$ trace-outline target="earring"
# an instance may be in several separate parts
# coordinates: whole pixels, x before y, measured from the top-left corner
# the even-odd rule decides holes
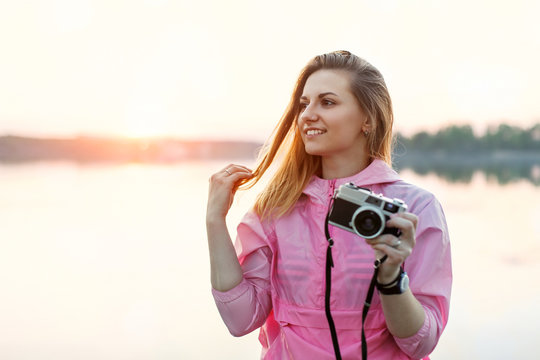
[[[369,131],[365,130],[363,132],[364,136],[368,137],[367,136],[369,135]]]

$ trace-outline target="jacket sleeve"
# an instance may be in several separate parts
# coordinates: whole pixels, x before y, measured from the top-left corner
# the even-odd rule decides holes
[[[271,310],[270,271],[272,253],[268,244],[268,237],[257,215],[251,212],[244,217],[237,230],[237,238],[235,244],[236,251],[243,270],[243,279],[239,285],[229,291],[223,292],[212,289],[212,293],[219,312],[230,333],[235,336],[242,336],[249,333],[264,324]]]
[[[440,204],[433,196],[427,204],[417,215],[419,219],[416,234],[416,244],[412,254],[406,261],[404,266],[410,278],[410,289],[425,310],[425,320],[423,325],[415,335],[407,338],[394,338],[399,348],[414,359],[423,358],[433,351],[448,320],[449,308],[452,280],[451,252],[448,231],[444,213]]]

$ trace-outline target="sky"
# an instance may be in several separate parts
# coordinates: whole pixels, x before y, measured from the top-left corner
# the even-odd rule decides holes
[[[396,129],[408,135],[421,130],[433,131],[450,124],[470,124],[480,133],[488,126],[504,122],[520,126],[529,126],[540,121],[540,27],[538,21],[540,1],[414,1],[381,0],[375,1],[295,1],[147,0],[143,1],[87,0],[39,0],[14,1],[0,0],[0,134],[57,137],[86,135],[123,136],[170,136],[182,138],[220,138],[262,141],[269,136],[286,107],[295,81],[301,69],[314,55],[344,48],[368,60],[383,73],[394,103]]]

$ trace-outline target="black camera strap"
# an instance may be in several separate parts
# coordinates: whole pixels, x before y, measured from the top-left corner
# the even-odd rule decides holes
[[[326,217],[325,224],[325,232],[328,243],[327,251],[326,256],[326,275],[325,304],[325,311],[331,334],[332,341],[335,354],[337,360],[342,360],[335,326],[331,313],[330,308],[331,282],[331,270],[334,266],[332,254],[332,248],[334,244],[333,240],[330,236],[328,226],[329,211]]]
[[[331,313],[330,306],[331,284],[331,270],[334,266],[332,254],[332,248],[334,245],[334,241],[330,235],[328,226],[329,216],[333,203],[330,207],[325,220],[325,233],[328,243],[326,258],[326,272],[325,307],[325,311],[331,334],[332,341],[335,354],[336,360],[340,360],[342,359],[340,351],[336,328]],[[367,360],[367,344],[365,336],[364,327],[365,320],[370,307],[376,283],[378,273],[380,265],[387,259],[387,255],[385,255],[380,259],[375,260],[374,265],[374,271],[368,290],[364,304],[362,315],[362,359]]]

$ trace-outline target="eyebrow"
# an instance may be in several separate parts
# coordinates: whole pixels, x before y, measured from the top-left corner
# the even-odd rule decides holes
[[[332,92],[325,92],[320,94],[319,93],[318,98],[322,98],[328,95],[338,96],[338,95]],[[307,99],[307,97],[303,95],[299,98],[302,99]]]

